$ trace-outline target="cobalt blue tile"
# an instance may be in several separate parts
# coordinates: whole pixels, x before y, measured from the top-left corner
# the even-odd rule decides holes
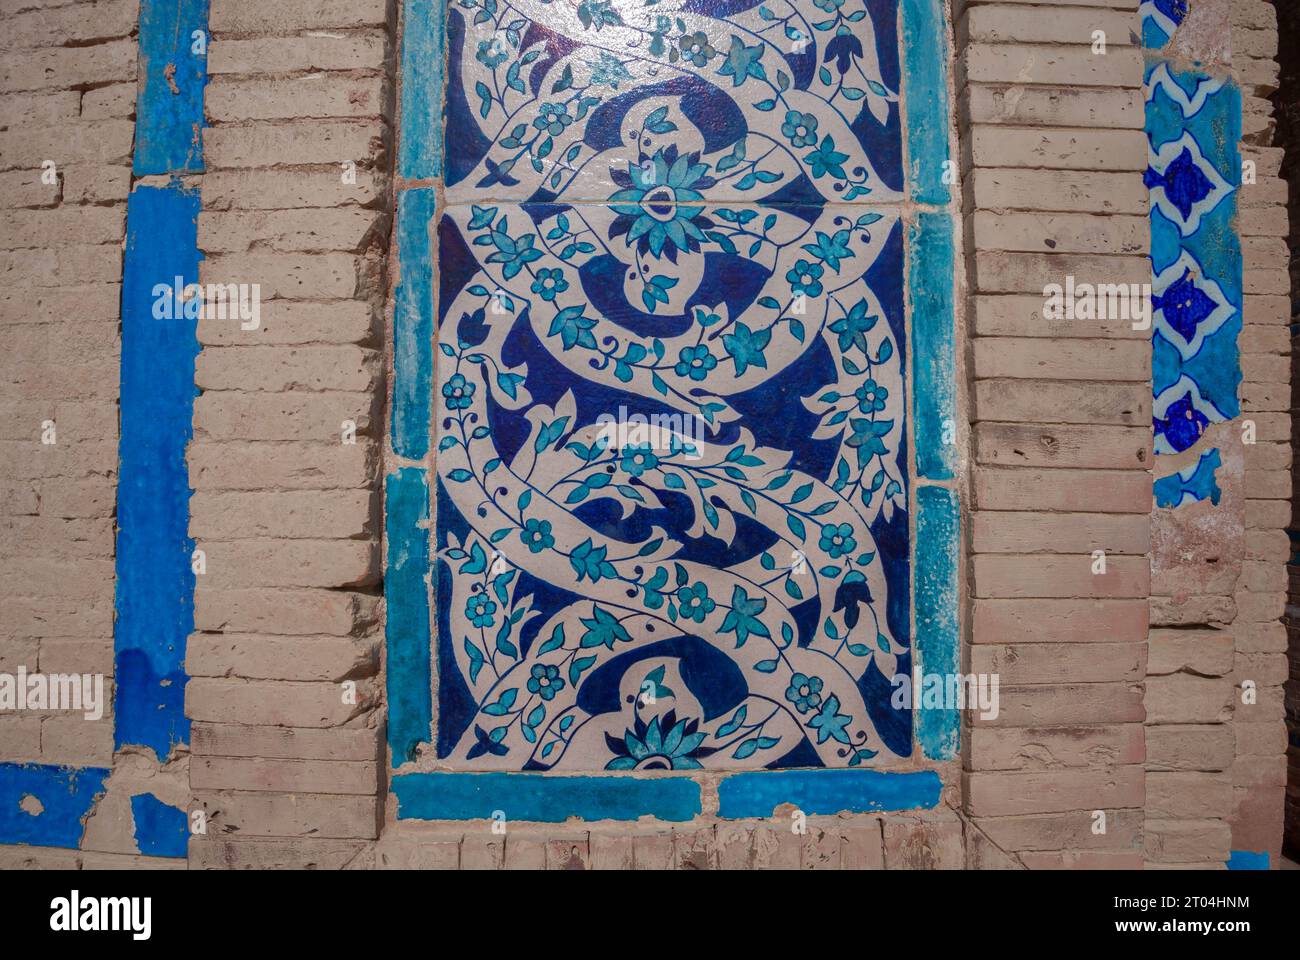
[[[890,677],[909,669],[907,463],[904,401],[903,226],[896,209],[837,206],[762,208],[729,204],[674,208],[674,222],[618,204],[452,205],[440,223],[436,546],[438,753],[457,769],[679,770],[776,766],[851,766],[911,753],[909,716],[889,705]],[[665,224],[686,220],[719,237],[721,249],[705,251]]]
[[[585,0],[572,4],[534,0],[500,8],[495,0],[466,0],[448,8],[445,176],[449,202],[576,200],[601,201],[636,190],[661,205],[709,200],[803,203],[897,201],[902,188],[898,0],[871,0],[863,6],[838,0],[703,0],[646,4],[641,0]]]

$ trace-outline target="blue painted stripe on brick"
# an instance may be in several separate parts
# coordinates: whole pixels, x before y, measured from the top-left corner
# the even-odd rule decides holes
[[[104,784],[110,772],[104,768],[74,768],[59,766],[0,763],[0,844],[21,844],[78,849],[83,833],[85,819],[104,790]],[[21,803],[28,795],[40,803],[41,812],[35,815],[22,809]]]
[[[202,131],[204,126],[204,89],[207,81],[206,54],[193,53],[194,31],[202,31],[206,42],[209,0],[141,0],[139,23],[139,71],[141,78],[137,101],[134,171],[137,176],[201,171],[203,167]]]
[[[725,777],[719,784],[719,817],[726,819],[750,819],[771,817],[778,805],[789,803],[806,814],[833,815],[843,811],[858,812],[892,811],[934,807],[939,800],[943,784],[935,771],[899,772],[824,769],[787,771],[754,771]]]
[[[399,248],[400,280],[395,291],[393,411],[391,433],[394,451],[400,456],[415,460],[424,458],[429,450],[430,427],[433,325],[432,312],[432,249],[429,229],[436,211],[436,193],[431,187],[401,191],[398,196],[397,232]]]
[[[494,811],[501,810],[510,821],[559,823],[573,816],[586,820],[633,820],[646,815],[667,821],[680,822],[690,820],[702,812],[699,783],[684,777],[638,779],[625,776],[557,776],[512,772],[508,773],[414,773],[394,777],[392,789],[398,800],[398,819],[445,820],[491,819]]]
[[[1230,858],[1225,862],[1228,870],[1270,870],[1270,854],[1266,851],[1255,851],[1235,850],[1230,852]]]
[[[387,665],[388,735],[394,767],[414,758],[416,745],[430,741],[432,717],[430,616],[425,576],[429,569],[429,496],[426,473],[420,468],[402,468],[386,478],[387,571],[385,576]]]
[[[411,179],[431,179],[443,176],[443,102],[445,30],[446,19],[445,0],[406,0],[404,8],[401,73],[402,92],[401,99],[402,120],[399,157],[399,171],[402,176]]]
[[[916,468],[918,477],[935,480],[951,479],[955,475],[956,443],[944,441],[954,439],[956,421],[954,331],[954,250],[951,218],[948,214],[922,212],[909,228],[909,286],[912,309],[912,348],[914,429]]]
[[[188,837],[188,821],[186,811],[166,803],[149,792],[131,797],[131,806],[134,824],[134,834],[140,853],[147,856],[182,858],[187,857]]]
[[[950,188],[943,180],[945,161],[949,159],[949,104],[947,80],[947,42],[943,0],[902,0],[902,47],[904,54],[904,89],[906,100],[908,131],[908,179],[913,200],[920,203],[943,205],[950,201]]]
[[[944,487],[922,486],[917,489],[915,618],[918,667],[922,678],[933,675],[954,676],[960,672],[958,570],[960,550],[960,508],[958,494]],[[957,709],[922,707],[921,690],[912,689],[912,700],[916,739],[927,759],[945,760],[956,758],[960,739],[960,714]]]
[[[154,317],[155,301],[170,294],[178,276],[182,285],[197,283],[200,258],[196,241],[199,195],[174,182],[168,187],[138,187],[128,199],[122,304],[119,469],[117,519],[115,658],[115,744],[148,746],[163,760],[176,745],[189,743],[189,721],[183,714],[186,640],[193,628],[193,542],[188,535],[190,487],[185,449],[192,435],[195,359],[199,349],[194,318],[159,319]]]

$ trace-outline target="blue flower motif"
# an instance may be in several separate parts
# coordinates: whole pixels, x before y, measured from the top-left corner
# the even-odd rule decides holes
[[[868,314],[868,306],[865,299],[860,299],[849,311],[846,315],[830,325],[829,329],[838,335],[838,347],[842,352],[846,352],[854,346],[865,355],[868,351],[866,335],[878,322],[878,316]]]
[[[472,397],[476,389],[475,384],[468,382],[462,374],[457,373],[452,375],[442,387],[441,391],[447,406],[450,410],[467,409],[472,405]]]
[[[831,235],[816,230],[816,243],[802,244],[801,248],[838,272],[843,258],[851,256],[852,252],[848,245],[850,234],[849,229],[842,229]]]
[[[861,41],[845,26],[841,25],[837,30],[833,39],[827,44],[822,62],[828,62],[832,59],[836,60],[837,71],[842,75],[848,72],[852,64],[853,59],[862,55],[863,49]]]
[[[1196,164],[1190,148],[1185,147],[1181,154],[1170,163],[1162,175],[1149,166],[1144,176],[1144,185],[1149,188],[1163,187],[1166,196],[1179,212],[1184,221],[1188,219],[1194,207],[1213,192],[1214,186]]]
[[[889,394],[888,389],[880,385],[873,379],[869,379],[855,390],[855,396],[858,400],[858,408],[861,412],[870,413],[884,410],[886,406],[886,400]]]
[[[1194,407],[1190,393],[1168,406],[1165,418],[1153,416],[1154,433],[1158,436],[1163,436],[1175,452],[1182,452],[1195,444],[1209,424],[1208,418]]]
[[[565,687],[565,682],[560,676],[558,667],[548,664],[534,664],[531,669],[529,678],[526,685],[529,692],[539,695],[543,700],[548,701],[552,700],[556,694]]]
[[[546,301],[553,301],[556,295],[568,289],[569,283],[564,277],[563,269],[557,268],[540,268],[537,272],[534,280],[530,286],[531,291],[538,294]]]
[[[586,576],[594,583],[602,578],[609,579],[617,579],[617,571],[607,559],[607,546],[595,547],[590,537],[570,553],[570,563],[577,575],[578,583]]]
[[[497,608],[496,603],[483,593],[475,593],[467,600],[464,613],[474,626],[484,628],[491,627],[494,623],[494,614]]]
[[[814,0],[814,5],[823,10],[829,13],[835,13],[843,4],[845,0]]]
[[[616,756],[605,765],[607,770],[657,769],[666,770],[700,769],[701,765],[695,757],[708,755],[712,750],[700,749],[706,735],[698,730],[698,720],[677,720],[675,712],[671,710],[662,718],[655,716],[648,725],[638,716],[635,720],[633,730],[626,730],[622,742],[606,734],[606,744]]]
[[[817,731],[817,743],[822,743],[832,738],[841,743],[850,743],[849,736],[845,729],[851,721],[851,716],[838,713],[840,703],[837,696],[831,695],[822,706],[818,714],[809,721],[809,726]]]
[[[749,76],[764,81],[766,77],[765,69],[760,61],[765,47],[761,42],[752,47],[746,46],[738,36],[732,35],[730,39],[731,46],[726,61],[719,70],[719,75],[732,77],[733,87],[740,86]]]
[[[553,546],[555,541],[551,532],[552,528],[550,521],[527,518],[524,527],[520,532],[520,539],[529,549],[533,553],[539,553]]]
[[[818,546],[834,559],[849,553],[856,549],[856,541],[853,535],[853,526],[848,523],[827,524],[822,527]]]
[[[699,582],[695,584],[679,588],[676,594],[681,615],[698,623],[703,623],[706,618],[716,607],[716,602],[708,596],[708,589],[706,584]]]
[[[499,38],[493,38],[480,41],[475,55],[476,59],[490,69],[494,69],[509,58],[510,54],[505,44],[501,42]]]
[[[558,136],[564,132],[565,128],[573,123],[573,118],[568,115],[566,104],[544,103],[539,110],[539,114],[533,121],[533,126],[553,136]]]
[[[624,188],[609,198],[610,208],[619,215],[610,226],[610,238],[625,234],[628,245],[637,244],[639,249],[659,257],[665,255],[675,263],[678,250],[694,252],[707,238],[704,230],[713,227],[712,221],[701,215],[704,208],[701,190],[713,185],[714,180],[708,176],[708,164],[698,162],[698,153],[679,155],[676,145],[655,152],[653,157],[641,164],[630,164],[627,171],[612,171],[613,180]]]
[[[674,369],[676,374],[683,377],[688,376],[695,381],[702,381],[706,379],[709,371],[717,366],[717,358],[712,355],[707,346],[702,345],[682,348],[679,353],[679,361],[675,364]]]
[[[741,586],[737,585],[733,589],[731,608],[724,620],[719,632],[723,633],[734,632],[737,639],[736,648],[743,646],[751,634],[762,637],[770,637],[770,630],[757,617],[766,609],[767,597],[751,598]]]
[[[801,259],[786,273],[786,280],[790,283],[792,292],[796,294],[803,293],[811,297],[817,297],[822,293],[823,287],[820,279],[824,272],[824,266],[820,263],[811,263],[805,259]]]
[[[1152,296],[1152,312],[1161,312],[1166,322],[1188,342],[1195,338],[1197,326],[1215,311],[1217,304],[1198,287],[1190,270],[1185,270],[1184,275],[1168,286],[1164,293]]]
[[[811,168],[814,179],[818,179],[828,174],[833,177],[846,180],[847,176],[842,165],[848,158],[848,154],[836,151],[834,139],[830,134],[825,134],[822,139],[820,146],[805,157],[805,161]]]
[[[817,143],[817,133],[818,119],[812,114],[789,109],[780,131],[790,140],[793,147],[800,147],[811,146]]]
[[[792,676],[788,687],[785,692],[785,698],[794,705],[797,711],[802,714],[811,709],[817,709],[821,702],[820,692],[823,686],[823,681],[820,677],[814,676],[810,677],[796,672]]]
[[[738,321],[735,325],[734,332],[726,334],[722,337],[724,348],[735,364],[737,377],[743,375],[749,366],[767,369],[765,350],[771,339],[771,329],[763,329],[754,332],[747,324]]]
[[[716,55],[717,51],[709,42],[708,36],[702,31],[683,36],[678,43],[683,59],[698,67],[703,67]]]
[[[620,463],[622,470],[632,477],[639,477],[647,470],[654,469],[659,463],[659,459],[654,453],[651,444],[647,443],[628,445],[623,450]]]

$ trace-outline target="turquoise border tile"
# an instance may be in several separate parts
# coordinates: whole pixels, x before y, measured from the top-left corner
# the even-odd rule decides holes
[[[429,532],[429,494],[425,470],[410,467],[397,470],[386,478],[387,569],[385,578],[386,618],[386,686],[388,705],[388,736],[394,767],[413,759],[417,745],[430,740],[432,723],[432,672],[430,656],[431,632],[425,576],[430,567]]]
[[[960,509],[958,494],[944,487],[922,486],[917,489],[918,509],[915,546],[915,601],[917,665],[920,676],[933,675],[951,676],[960,673],[959,619]],[[913,688],[912,695],[915,737],[926,759],[947,760],[956,757],[960,740],[960,712],[954,708],[921,708],[920,689]]]
[[[431,179],[441,177],[443,172],[443,97],[446,17],[445,0],[405,0],[404,9],[401,60],[401,106],[402,118],[398,167],[401,176],[411,179]]]
[[[394,452],[405,459],[420,460],[429,453],[431,417],[433,314],[431,265],[433,250],[430,229],[437,210],[437,198],[434,188],[416,188],[399,192],[396,230],[399,252],[399,282],[396,286],[393,330],[394,350],[391,437]]]
[[[702,812],[700,785],[687,777],[640,779],[624,776],[555,776],[517,772],[501,773],[430,773],[403,774],[393,778],[392,789],[398,800],[398,819],[439,820],[490,819],[498,809],[511,821],[560,823],[573,816],[585,820],[633,820],[650,815],[664,821],[681,822],[691,820]]]
[[[719,785],[719,817],[725,819],[753,819],[771,817],[777,806],[788,803],[809,815],[831,815],[843,812],[875,812],[933,808],[939,801],[943,785],[935,771],[893,772],[866,770],[797,770],[793,771],[754,771],[727,776]]]
[[[904,56],[904,86],[907,114],[907,178],[912,199],[918,203],[944,205],[950,201],[951,192],[943,177],[946,161],[950,159],[948,75],[948,46],[946,40],[945,5],[942,0],[902,0],[902,26],[901,45]]]
[[[918,479],[951,480],[955,475],[957,449],[955,442],[945,442],[945,429],[955,439],[956,411],[954,304],[955,290],[953,222],[949,214],[921,212],[909,229],[909,277],[912,329],[911,348],[915,456]]]

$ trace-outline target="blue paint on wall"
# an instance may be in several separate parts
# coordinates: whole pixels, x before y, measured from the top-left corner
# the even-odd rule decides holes
[[[399,244],[400,281],[395,290],[393,411],[391,431],[394,451],[400,456],[418,460],[428,455],[430,433],[433,323],[432,314],[432,249],[430,229],[436,210],[436,192],[431,188],[417,188],[399,192],[396,230]]]
[[[426,575],[429,568],[429,495],[425,470],[405,467],[386,477],[387,572],[385,577],[387,658],[386,671],[388,710],[388,735],[394,767],[414,758],[416,746],[431,739],[432,707],[430,649],[431,640]]]
[[[960,514],[958,494],[944,487],[922,486],[917,491],[916,573],[915,608],[919,673],[924,677],[932,675],[956,676],[960,671],[958,604],[958,568],[960,556]],[[956,757],[960,739],[960,712],[955,708],[922,707],[920,690],[912,688],[912,701],[916,739],[927,759],[946,760]]]
[[[103,768],[74,768],[58,766],[0,763],[0,843],[72,848],[79,847],[85,819],[104,790],[104,783],[111,771]],[[41,812],[34,815],[21,808],[22,801],[29,796],[40,803]]]
[[[921,212],[909,230],[909,284],[912,314],[913,407],[916,466],[918,477],[935,480],[951,479],[955,476],[956,443],[944,441],[954,439],[956,420],[954,330],[954,252],[951,217],[946,214]]]
[[[1230,858],[1225,862],[1228,870],[1270,870],[1270,854],[1266,851],[1253,851],[1235,850],[1230,852]]]
[[[512,772],[508,773],[416,773],[394,777],[391,786],[398,800],[398,819],[447,820],[491,819],[494,810],[502,810],[510,821],[559,823],[573,816],[586,820],[632,820],[648,815],[665,821],[686,822],[701,813],[700,786],[692,779],[677,777],[634,779],[623,776],[555,776]]]
[[[145,793],[131,797],[131,805],[134,823],[134,835],[141,854],[148,856],[183,858],[187,856],[188,832],[187,814],[184,810],[165,803],[152,794]]]
[[[137,187],[128,200],[122,303],[119,469],[117,520],[115,659],[115,745],[147,745],[164,761],[174,746],[189,742],[189,721],[184,715],[184,661],[187,637],[193,628],[193,543],[188,534],[189,478],[185,451],[192,434],[195,359],[199,350],[195,318],[155,319],[156,285],[197,284],[200,257],[196,237],[200,197],[174,181],[169,187]]]
[[[136,176],[202,171],[203,167],[202,130],[204,126],[204,90],[206,83],[206,54],[193,53],[195,31],[202,31],[206,42],[209,0],[141,0],[139,25],[139,70],[142,81],[138,89],[134,168]]]
[[[401,103],[402,117],[399,158],[400,176],[411,179],[430,179],[443,176],[443,104],[445,25],[446,21],[445,0],[406,0],[404,7],[401,73]]]
[[[750,819],[771,817],[778,805],[789,803],[809,815],[833,815],[843,811],[856,812],[894,811],[933,807],[939,802],[942,786],[938,773],[931,771],[893,773],[868,770],[825,770],[757,771],[738,774],[726,778],[719,783],[720,817],[724,819]]]
[[[938,205],[948,204],[951,190],[944,181],[945,161],[949,159],[949,108],[947,78],[946,31],[943,0],[902,0],[903,48],[905,60],[904,88],[908,114],[908,179],[913,200],[919,203]]]

